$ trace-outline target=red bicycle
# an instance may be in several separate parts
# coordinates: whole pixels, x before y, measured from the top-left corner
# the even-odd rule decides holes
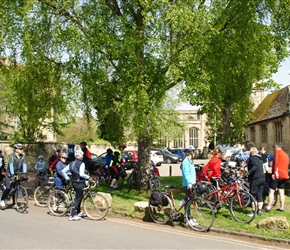
[[[203,194],[203,198],[209,202],[218,212],[222,208],[223,204],[228,205],[230,213],[236,221],[244,223],[249,223],[255,218],[257,209],[256,202],[255,198],[245,189],[236,182],[228,184],[224,184],[220,183],[220,178],[212,178],[217,182],[217,187],[211,184],[207,183],[208,188],[207,193]],[[254,213],[251,212],[254,211]]]

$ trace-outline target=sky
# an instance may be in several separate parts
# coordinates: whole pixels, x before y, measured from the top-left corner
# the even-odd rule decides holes
[[[277,73],[273,75],[272,74],[272,79],[276,81],[278,83],[283,85],[280,87],[286,87],[284,86],[290,85],[290,58],[287,58],[287,59],[283,61]]]

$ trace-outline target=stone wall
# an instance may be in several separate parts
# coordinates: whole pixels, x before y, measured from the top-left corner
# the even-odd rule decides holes
[[[47,168],[48,166],[48,160],[52,154],[57,150],[60,149],[62,153],[63,152],[69,153],[68,152],[69,146],[70,144],[70,147],[78,148],[80,146],[78,145],[71,144],[65,143],[58,143],[49,142],[45,143],[38,143],[24,144],[24,152],[29,171],[33,170],[36,163],[39,155],[43,155],[46,162]],[[0,149],[2,150],[2,154],[5,158],[6,165],[7,167],[7,158],[9,154],[13,152],[13,145],[10,145],[11,142],[7,141],[0,141]],[[91,150],[91,152],[96,154],[99,155],[105,152],[108,147],[111,145],[107,144],[93,144],[87,147]]]

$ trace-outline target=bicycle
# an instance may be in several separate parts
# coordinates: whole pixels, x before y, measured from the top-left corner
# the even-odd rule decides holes
[[[53,191],[54,187],[54,183],[46,180],[40,180],[38,181],[40,185],[37,187],[36,188],[34,192],[34,200],[37,205],[41,207],[46,207],[47,205],[47,201],[49,196]]]
[[[85,213],[90,219],[95,220],[101,220],[107,215],[109,208],[108,202],[104,196],[98,193],[92,192],[91,191],[96,185],[95,181],[91,180],[93,181],[88,181],[87,187],[83,189],[84,191],[84,195],[82,201],[82,206]],[[50,211],[53,215],[59,216],[63,216],[68,213],[73,203],[75,195],[73,187],[69,186],[66,190],[58,189],[54,189],[54,191],[49,195],[47,203]]]
[[[169,220],[176,220],[181,216],[181,212],[182,208],[185,208],[185,218],[186,224],[190,226],[193,230],[201,232],[209,231],[214,222],[215,214],[213,208],[209,202],[196,194],[199,192],[197,185],[195,184],[192,189],[187,192],[183,190],[175,190],[175,185],[165,185],[165,188],[171,189],[168,191],[160,190],[161,197],[160,201],[156,204],[152,204],[152,202],[149,198],[149,203],[148,208],[150,216],[155,223],[161,224],[165,224],[169,222]],[[189,197],[178,209],[175,206],[174,193],[188,193]],[[191,219],[195,219],[195,223],[190,223]],[[151,193],[156,192],[155,190]]]
[[[227,202],[229,206],[229,210],[234,219],[239,222],[245,223],[249,223],[255,218],[257,209],[255,199],[251,194],[236,182],[231,183],[227,184],[223,184],[219,185],[221,178],[212,177],[212,179],[216,181],[218,187],[216,187],[210,183],[206,183],[208,190],[204,195],[203,193],[203,198],[207,200],[213,207],[215,209],[218,211],[223,207],[223,203]],[[252,213],[253,210],[256,213]]]
[[[143,177],[144,176],[145,176],[143,180],[142,179],[143,184],[148,184],[151,190],[161,190],[163,186],[163,183],[160,177],[155,174],[154,167],[155,169],[154,164],[153,166],[145,168],[142,168]],[[129,193],[134,186],[136,188],[140,181],[138,176],[139,168],[137,164],[138,163],[135,163],[132,171],[127,180],[129,187],[128,191]]]
[[[15,196],[15,199],[16,211],[20,213],[24,213],[28,207],[28,193],[26,189],[22,184],[21,186],[22,182],[23,182],[28,180],[28,176],[27,173],[18,172],[11,180],[11,189],[6,199],[8,201]],[[1,185],[1,190],[2,192],[6,189],[5,185]]]

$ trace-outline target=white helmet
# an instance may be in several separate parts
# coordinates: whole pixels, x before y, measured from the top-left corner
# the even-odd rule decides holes
[[[196,150],[196,147],[195,147],[191,145],[187,147],[186,147],[184,151],[187,152],[191,152]]]
[[[68,154],[64,152],[65,153],[61,153],[61,158],[65,158],[68,159],[69,158]]]
[[[83,158],[83,154],[84,154],[82,150],[76,150],[74,154],[75,158],[78,159],[82,159]]]
[[[38,158],[39,159],[43,159],[44,158],[43,155],[39,155]]]

